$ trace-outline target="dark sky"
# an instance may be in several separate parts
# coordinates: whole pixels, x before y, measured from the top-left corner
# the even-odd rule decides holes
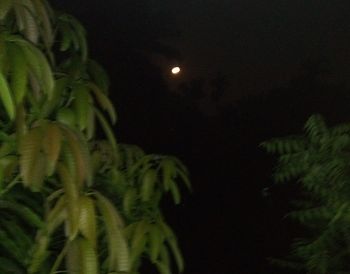
[[[122,142],[136,143],[150,152],[172,153],[179,157],[189,166],[195,191],[192,195],[185,195],[185,202],[178,208],[169,207],[170,222],[175,226],[186,257],[187,267],[185,274],[209,273],[232,274],[287,274],[268,265],[266,258],[287,253],[292,238],[298,235],[299,228],[283,218],[289,208],[287,201],[296,190],[272,185],[271,175],[275,159],[258,148],[260,142],[272,137],[299,132],[306,118],[315,111],[325,114],[332,123],[349,119],[348,107],[350,103],[347,88],[350,77],[350,0],[192,0],[180,1],[160,0],[108,0],[102,1],[54,0],[54,6],[71,13],[81,19],[87,29],[92,55],[106,67],[112,79],[112,94],[120,117],[117,135]],[[318,83],[312,73],[305,74],[305,66],[309,60],[327,60],[327,68],[331,73],[321,75],[322,81]],[[219,74],[224,75],[229,83],[216,101],[207,94],[211,92],[211,81]],[[171,97],[167,84],[173,87],[185,82],[180,99]],[[176,79],[170,77],[168,71],[173,64],[181,64],[184,73]],[[266,186],[271,193],[267,197],[261,194]],[[200,93],[202,84],[204,95]],[[311,66],[312,71],[319,69]]]
[[[339,79],[348,79],[350,70],[349,57],[350,35],[349,31],[350,23],[349,17],[350,9],[350,1],[342,0],[334,1],[320,0],[308,1],[298,0],[294,1],[288,0],[283,1],[273,0],[260,1],[256,0],[223,0],[219,1],[209,0],[195,0],[193,1],[172,1],[168,8],[175,11],[177,24],[183,35],[176,43],[183,53],[189,74],[203,77],[221,71],[227,73],[232,79],[234,88],[231,92],[240,94],[269,88],[287,80],[298,65],[308,58],[316,55],[327,56],[334,65]]]
[[[300,64],[310,57],[326,56],[332,64],[336,73],[337,81],[348,80],[350,75],[350,56],[349,52],[350,44],[350,20],[348,15],[350,11],[350,2],[345,0],[312,0],[308,1],[298,0],[267,0],[263,1],[255,0],[209,0],[167,1],[154,0],[148,2],[155,16],[155,23],[158,12],[162,14],[166,21],[180,32],[182,36],[163,39],[178,49],[183,57],[184,73],[186,78],[199,77],[205,78],[214,75],[219,71],[229,76],[232,83],[228,98],[277,86],[288,81]],[[143,7],[135,1],[127,1],[104,1],[103,4],[91,1],[85,1],[83,6],[78,0],[65,5],[65,1],[58,1],[63,8],[68,9],[88,23],[89,35],[100,34],[100,39],[105,39],[105,43],[114,43],[112,38],[119,28],[124,31],[128,31],[128,25],[137,25],[137,9]],[[122,21],[115,17],[122,12],[127,19],[130,12],[130,21]],[[156,31],[157,24],[152,24],[152,18],[149,18],[147,27]],[[103,21],[95,24],[100,28],[92,28],[94,19]],[[142,32],[142,21],[138,30]],[[129,5],[124,14],[123,9]]]

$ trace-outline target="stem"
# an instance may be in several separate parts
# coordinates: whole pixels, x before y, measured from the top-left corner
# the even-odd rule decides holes
[[[0,196],[4,195],[6,193],[14,186],[18,183],[18,180],[20,176],[21,175],[17,175],[7,186],[5,189],[0,192]]]

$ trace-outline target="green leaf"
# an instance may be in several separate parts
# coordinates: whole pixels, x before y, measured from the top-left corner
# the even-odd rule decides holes
[[[54,86],[54,79],[50,64],[44,54],[37,48],[28,42],[19,38],[13,37],[8,39],[17,43],[21,48],[24,54],[26,61],[28,65],[32,70],[36,78],[39,82],[43,91],[48,97],[48,100],[52,98]]]
[[[163,186],[165,191],[169,191],[171,182],[175,175],[176,169],[174,162],[167,158],[165,158],[161,163],[162,170]]]
[[[67,232],[69,240],[73,240],[77,235],[79,231],[79,220],[80,212],[79,191],[78,187],[74,179],[74,177],[70,174],[68,169],[61,163],[58,167],[58,172],[60,176],[61,182],[63,184],[67,205],[67,216],[68,226],[69,230]]]
[[[166,264],[162,262],[158,261],[156,262],[155,263],[156,267],[160,274],[171,274],[170,268],[169,265]]]
[[[16,244],[4,230],[0,229],[0,246],[2,246],[4,250],[6,250],[10,256],[22,265],[24,265],[24,262],[20,260],[23,258],[23,253],[20,247],[19,248]]]
[[[97,274],[99,273],[98,268],[98,261],[96,252],[93,245],[89,240],[82,237],[81,236],[78,240],[80,253],[81,263],[81,273],[88,274]]]
[[[161,246],[163,245],[164,237],[163,233],[162,232],[157,225],[153,224],[150,226],[149,233],[149,237],[150,253],[150,257],[152,262],[156,262],[160,254]]]
[[[109,200],[99,193],[95,193],[97,200],[97,204],[99,209],[101,213],[105,224],[106,230],[108,236],[107,241],[109,251],[108,254],[108,268],[110,272],[116,271],[125,272],[130,271],[129,252],[126,240],[123,235],[122,231],[123,225],[121,218],[118,212],[114,206]]]
[[[63,124],[67,125],[68,126],[74,128],[76,124],[76,117],[74,113],[74,111],[69,108],[61,108],[57,113],[56,119]]]
[[[84,84],[78,84],[80,85],[76,85],[73,89],[74,101],[74,107],[77,119],[77,120],[80,130],[85,130],[88,124],[88,117],[89,109],[91,109],[90,98],[89,91],[86,85]]]
[[[62,134],[60,129],[56,124],[52,123],[48,123],[46,126],[45,131],[45,137],[43,141],[43,148],[46,155],[47,163],[47,175],[50,176],[54,173],[59,156],[61,151],[62,139]]]
[[[38,127],[31,130],[23,136],[20,145],[19,149],[20,157],[20,170],[24,185],[31,188],[33,191],[37,191],[41,188],[45,175],[46,167],[46,163],[41,149],[42,147],[42,143],[43,133],[41,128]]]
[[[106,94],[108,93],[109,85],[110,85],[108,77],[106,72],[101,65],[100,65],[95,61],[90,59],[89,61],[88,59],[88,71],[94,83]]]
[[[141,255],[145,250],[145,248],[147,240],[147,236],[149,228],[149,226],[147,222],[143,220],[139,222],[138,223],[135,229],[133,237],[131,243],[130,257],[130,261],[132,266],[136,264],[139,259]]]
[[[170,190],[172,194],[174,202],[176,203],[174,204],[179,204],[181,201],[181,195],[179,190],[176,184],[172,179],[170,182]]]
[[[127,216],[131,216],[133,210],[136,202],[137,196],[137,192],[135,188],[132,188],[128,189],[123,197],[123,209],[124,211]]]
[[[0,20],[4,20],[6,16],[12,7],[13,1],[14,0],[1,0],[0,3]]]
[[[108,97],[102,92],[98,86],[93,83],[89,83],[89,86],[92,91],[93,91],[98,102],[102,108],[102,109],[107,111],[113,124],[116,123],[117,117],[116,112],[112,103]]]
[[[163,231],[167,241],[169,245],[176,262],[179,272],[183,272],[184,268],[184,261],[180,250],[178,246],[177,240],[175,235],[171,229],[165,222],[161,221],[160,224],[161,227]]]
[[[20,47],[19,47],[15,44],[13,44],[13,45],[9,47],[9,51],[11,62],[11,84],[10,84],[16,103],[17,104],[18,104],[22,103],[23,99],[26,94],[27,90],[28,76],[28,70],[24,55]]]
[[[144,175],[142,179],[141,194],[141,200],[145,202],[151,199],[157,179],[157,174],[156,170],[152,169],[148,169]]]
[[[79,225],[79,229],[82,235],[92,244],[94,248],[96,248],[97,242],[96,243],[97,235],[97,228],[96,217],[95,206],[93,201],[90,197],[86,196],[82,196],[81,195],[79,205],[80,203],[80,212]]]
[[[86,180],[90,186],[92,178],[92,171],[90,165],[90,156],[87,152],[87,145],[83,138],[79,134],[79,133],[61,124],[62,131],[68,143],[69,151],[65,153],[68,161],[66,161],[69,169],[73,167],[74,164],[75,171],[75,175],[79,183],[79,187],[83,185]],[[73,163],[71,162],[72,158],[74,161]]]
[[[4,107],[10,119],[13,120],[15,116],[15,106],[13,98],[6,79],[2,73],[0,71],[0,98],[2,101]]]
[[[32,253],[32,257],[30,261],[30,264],[28,268],[28,273],[31,274],[37,273],[44,262],[49,255],[48,251],[49,239],[46,235],[42,234],[39,234],[34,249]]]
[[[10,210],[18,215],[30,225],[34,227],[39,228],[43,227],[43,223],[44,224],[42,219],[38,214],[28,207],[19,203],[12,202],[3,200],[0,200],[0,209],[6,209]]]
[[[68,274],[74,274],[83,273],[81,272],[82,270],[81,253],[79,240],[78,238],[71,241],[69,242],[67,251],[66,260],[66,266]]]
[[[105,133],[107,138],[111,145],[113,149],[115,154],[117,154],[118,147],[117,144],[114,134],[110,126],[103,115],[102,114],[99,110],[95,108],[95,112],[98,119]]]
[[[7,258],[1,257],[0,258],[0,269],[1,273],[9,273],[22,274],[26,274],[25,270],[18,264],[12,260]]]

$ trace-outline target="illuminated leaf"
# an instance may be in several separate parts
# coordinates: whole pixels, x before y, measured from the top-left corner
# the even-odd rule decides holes
[[[111,202],[106,198],[100,194],[96,193],[98,207],[102,215],[105,224],[106,230],[108,236],[107,240],[108,248],[108,268],[110,272],[117,271],[124,272],[128,272],[130,268],[129,261],[129,252],[126,240],[123,235],[122,231],[123,225],[121,218],[118,212]]]
[[[40,127],[36,127],[28,132],[22,137],[19,149],[20,157],[20,170],[24,185],[36,191],[40,190],[42,184],[45,176],[46,167],[46,163],[42,151],[42,144],[43,132]]]
[[[80,199],[80,212],[79,227],[82,235],[92,244],[95,249],[96,247],[97,232],[96,229],[97,229],[96,218],[95,206],[93,201],[90,197],[86,196],[81,196]]]
[[[52,175],[55,170],[56,164],[60,154],[62,141],[62,134],[60,129],[57,125],[52,123],[48,123],[46,126],[45,133],[45,137],[43,141],[43,146],[47,159],[47,175]]]

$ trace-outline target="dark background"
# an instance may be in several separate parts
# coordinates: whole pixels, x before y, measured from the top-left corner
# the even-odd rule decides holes
[[[303,123],[313,113],[322,113],[330,124],[350,120],[350,92],[349,88],[350,58],[350,1],[332,0],[284,0],[189,0],[185,1],[155,0],[110,0],[102,1],[54,0],[54,7],[71,13],[83,22],[87,29],[91,56],[106,67],[112,82],[111,94],[119,115],[116,133],[120,142],[137,144],[149,152],[172,154],[180,158],[189,167],[194,190],[192,194],[184,193],[182,204],[177,207],[165,202],[168,220],[176,229],[186,260],[186,273],[282,274],[290,272],[272,267],[267,261],[267,257],[279,257],[287,254],[293,238],[302,234],[302,229],[284,217],[290,208],[290,202],[297,193],[294,185],[275,185],[271,179],[275,158],[262,150],[258,145],[269,138],[302,132]],[[174,78],[169,72],[173,65],[181,65],[182,73]],[[152,273],[151,267],[146,265],[143,273]]]

